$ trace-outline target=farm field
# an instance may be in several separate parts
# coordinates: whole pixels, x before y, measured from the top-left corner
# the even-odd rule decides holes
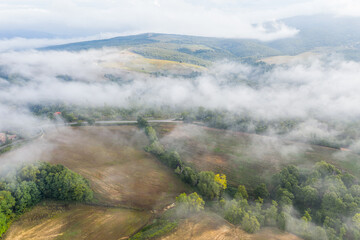
[[[1,156],[8,161],[48,161],[55,164],[62,164],[74,171],[79,173],[88,179],[94,192],[94,203],[90,205],[84,204],[63,204],[59,202],[42,202],[23,215],[11,225],[6,235],[6,240],[21,239],[125,239],[144,226],[155,214],[153,210],[159,210],[174,202],[176,196],[183,192],[191,191],[171,170],[161,164],[154,157],[143,150],[148,140],[144,133],[138,130],[136,126],[111,126],[109,127],[80,127],[70,128],[63,127],[47,132],[43,138]],[[31,153],[30,149],[39,149]]]
[[[58,202],[42,202],[14,222],[6,234],[6,240],[19,239],[97,239],[101,236],[107,239],[125,239],[146,225],[154,215],[153,209],[159,210],[174,202],[175,197],[184,192],[193,192],[171,170],[142,149],[148,144],[147,136],[134,125],[121,125],[123,126],[93,127],[64,127],[49,131],[39,140],[2,156],[10,156],[31,147],[44,145],[36,155],[38,160],[62,164],[88,179],[95,194],[94,205],[72,204],[65,204]],[[259,183],[268,181],[270,177],[284,166],[291,163],[303,167],[309,166],[318,161],[325,160],[347,170],[355,175],[360,173],[356,163],[359,159],[358,155],[323,147],[291,142],[283,142],[274,138],[209,128],[190,124],[153,123],[154,127],[158,133],[161,141],[168,148],[175,148],[184,160],[199,170],[210,170],[226,174],[230,185],[245,184],[250,190]],[[183,239],[209,239],[210,235],[214,239],[252,239],[256,240],[269,239],[300,239],[294,235],[271,228],[265,228],[255,234],[249,234],[234,226],[215,214],[205,213],[180,221],[179,225],[170,235],[164,236],[162,240]],[[25,156],[23,152],[20,156]]]
[[[63,240],[80,239],[120,239],[125,238],[139,229],[148,221],[151,216],[150,212],[142,211],[137,211],[128,209],[110,208],[77,204],[72,204],[68,205],[55,202],[43,202],[36,206],[30,211],[24,214],[18,221],[14,222],[4,238],[7,240],[21,240],[26,239],[30,240],[47,239],[59,239]]]
[[[233,226],[235,225],[230,224],[222,218],[214,214],[210,213],[202,213],[184,220],[180,223],[178,228],[172,233],[165,237],[159,239],[164,240],[207,240],[209,239],[228,240],[238,239],[245,240],[301,240],[297,236],[288,233],[282,232],[276,229],[268,228],[263,229],[257,233],[253,234],[247,233],[238,227]]]
[[[177,195],[190,189],[183,183],[177,177],[171,170],[164,166],[150,154],[146,153],[143,149],[148,143],[145,134],[138,130],[136,126],[110,126],[108,127],[90,127],[64,128],[50,132],[45,135],[44,140],[53,145],[50,151],[44,152],[41,157],[41,161],[47,161],[57,164],[62,164],[72,170],[80,174],[89,180],[95,195],[95,201],[99,203],[115,206],[123,206],[144,209],[158,209],[172,203]]]
[[[313,145],[291,142],[285,142],[276,138],[209,128],[190,124],[176,125],[166,124],[168,125],[156,125],[156,129],[160,134],[162,143],[169,148],[177,150],[182,157],[184,161],[192,165],[199,170],[211,170],[217,173],[225,173],[231,186],[236,186],[240,184],[245,184],[247,188],[251,190],[258,184],[264,182],[269,182],[272,175],[288,164],[293,164],[302,167],[312,166],[316,162],[324,160],[356,176],[360,176],[360,168],[359,166],[360,156],[349,152],[344,152],[335,149]]]

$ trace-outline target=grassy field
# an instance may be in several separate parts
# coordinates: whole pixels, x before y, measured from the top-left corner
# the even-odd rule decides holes
[[[225,173],[230,184],[234,186],[241,184],[245,184],[249,189],[253,189],[257,184],[264,182],[268,182],[272,175],[288,164],[293,164],[302,167],[309,167],[319,161],[324,160],[333,164],[351,173],[356,176],[360,176],[360,156],[349,152],[343,152],[335,149],[305,144],[290,142],[283,142],[276,138],[222,130],[214,129],[193,125],[168,125],[157,125],[156,128],[161,136],[161,142],[169,148],[176,149],[186,162],[192,165],[199,170],[211,170],[217,173]]]
[[[151,216],[150,212],[113,208],[99,207],[77,204],[72,204],[68,205],[54,202],[43,202],[25,214],[17,221],[13,223],[6,235],[5,240],[21,240],[25,239],[29,240],[50,239],[68,240],[77,239],[85,239],[89,240],[104,239],[122,239],[127,237],[142,227],[148,221]]]
[[[222,218],[215,214],[209,213],[204,213],[191,217],[185,220],[181,221],[178,227],[174,232],[167,236],[159,239],[164,240],[206,240],[210,239],[219,240],[232,240],[236,239],[240,240],[299,240],[301,239],[292,234],[282,232],[276,229],[267,228],[263,229],[257,233],[253,234],[249,234],[237,227],[229,223]]]
[[[178,179],[176,175],[169,169],[161,164],[150,154],[146,153],[143,149],[148,143],[145,134],[139,131],[136,126],[111,126],[107,127],[93,127],[63,128],[46,134],[43,140],[52,145],[52,147],[41,155],[41,160],[62,164],[74,171],[79,173],[89,180],[92,188],[95,193],[96,202],[103,204],[118,206],[122,206],[145,209],[156,209],[161,208],[173,202],[176,196],[183,192],[189,191],[188,187]]]

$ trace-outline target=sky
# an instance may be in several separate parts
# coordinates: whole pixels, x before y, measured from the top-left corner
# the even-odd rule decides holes
[[[90,0],[0,0],[0,38],[27,37],[40,38],[38,37],[77,38],[99,39],[115,36],[148,32],[171,33],[217,37],[246,38],[260,39],[265,41],[294,36],[298,31],[281,23],[278,19],[301,15],[324,14],[331,14],[343,16],[360,16],[360,2],[355,0],[210,0],[104,0],[100,1]],[[262,22],[273,22],[274,30],[270,32],[260,26]]]

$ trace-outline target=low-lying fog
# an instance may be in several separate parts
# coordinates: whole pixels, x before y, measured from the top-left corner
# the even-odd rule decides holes
[[[131,63],[134,56],[123,50],[112,48],[103,49],[76,52],[60,51],[40,51],[34,50],[5,52],[0,54],[0,111],[1,115],[0,128],[35,126],[44,124],[45,119],[34,118],[26,108],[28,104],[48,104],[60,102],[82,106],[100,107],[105,105],[124,108],[136,105],[149,107],[160,106],[180,107],[184,109],[193,109],[201,106],[207,109],[223,109],[240,115],[245,113],[255,118],[267,120],[288,119],[302,119],[302,123],[288,135],[295,139],[299,136],[307,136],[314,134],[323,138],[330,138],[340,133],[330,128],[320,120],[328,120],[348,123],[357,119],[360,115],[360,94],[360,62],[345,61],[339,56],[315,56],[290,62],[285,65],[274,66],[266,71],[263,65],[256,66],[226,61],[217,62],[194,78],[188,78],[176,76],[156,77],[152,75],[127,70],[124,66]],[[117,80],[109,81],[108,74]],[[354,146],[360,145],[355,141]]]

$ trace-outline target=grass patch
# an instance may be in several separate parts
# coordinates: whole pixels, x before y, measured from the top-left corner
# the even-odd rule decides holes
[[[161,220],[156,220],[155,223],[149,225],[145,227],[139,232],[130,238],[130,240],[144,240],[157,238],[164,235],[168,234],[175,229],[178,225],[179,224],[175,221]]]

